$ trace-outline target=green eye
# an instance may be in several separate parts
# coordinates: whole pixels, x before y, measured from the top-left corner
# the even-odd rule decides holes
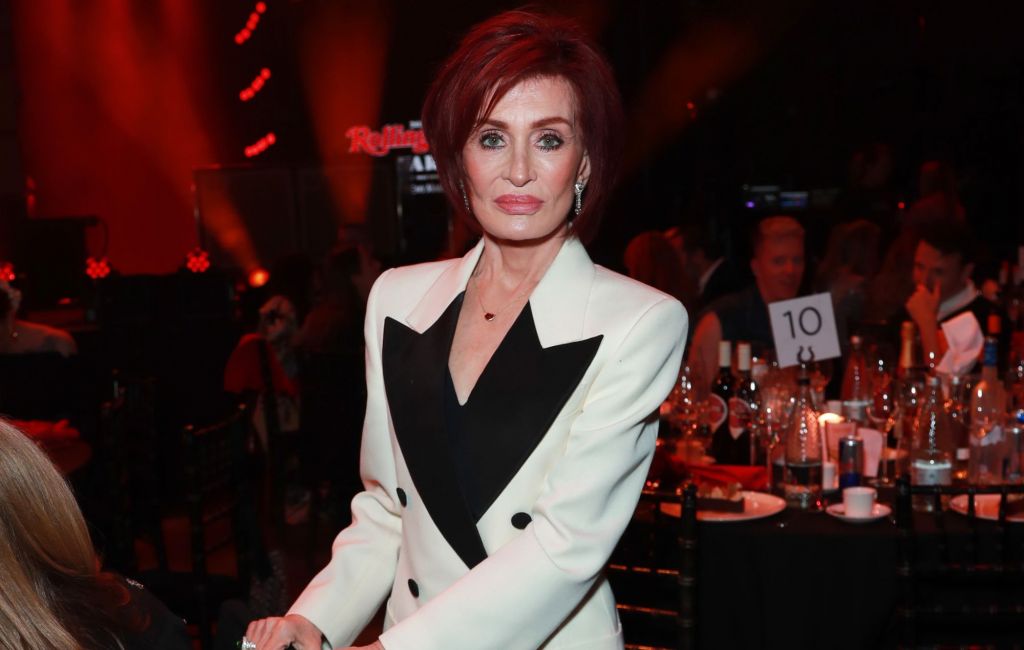
[[[538,143],[541,148],[547,150],[553,150],[559,148],[563,143],[563,139],[552,133],[549,133],[542,135]]]
[[[503,141],[499,134],[491,132],[483,134],[480,138],[480,143],[484,148],[491,149],[499,148],[503,143]]]

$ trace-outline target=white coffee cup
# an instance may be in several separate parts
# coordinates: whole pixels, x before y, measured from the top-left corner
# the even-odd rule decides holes
[[[876,489],[869,487],[861,487],[848,487],[843,490],[843,499],[844,513],[847,517],[862,518],[870,517],[872,513],[877,494]]]

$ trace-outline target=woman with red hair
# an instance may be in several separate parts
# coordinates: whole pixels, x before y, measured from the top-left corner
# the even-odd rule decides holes
[[[482,235],[480,241],[464,258],[389,270],[376,283],[366,308],[367,404],[361,455],[363,490],[352,502],[353,524],[337,535],[330,563],[311,582],[285,617],[251,623],[243,647],[280,650],[291,644],[300,650],[350,644],[387,598],[385,629],[371,649],[583,648],[598,650],[623,647],[613,595],[601,571],[635,508],[655,446],[656,411],[676,379],[687,323],[685,309],[673,297],[592,264],[583,246],[595,229],[614,182],[622,117],[617,90],[607,63],[574,23],[519,11],[502,14],[475,27],[443,66],[426,99],[423,121],[444,187],[454,209]]]

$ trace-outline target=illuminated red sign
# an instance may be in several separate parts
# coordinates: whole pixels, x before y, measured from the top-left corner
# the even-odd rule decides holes
[[[406,129],[403,125],[397,124],[383,126],[380,131],[376,131],[365,125],[353,126],[346,131],[346,135],[350,140],[349,153],[364,153],[377,157],[384,157],[393,149],[410,149],[417,154],[423,154],[429,152],[429,146],[422,129]]]

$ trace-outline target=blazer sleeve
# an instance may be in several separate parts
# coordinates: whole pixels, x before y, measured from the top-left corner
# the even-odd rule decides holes
[[[397,505],[385,486],[397,484],[393,455],[390,442],[387,407],[381,365],[381,332],[378,300],[388,272],[378,279],[369,295],[365,328],[367,401],[360,456],[360,473],[364,488],[352,501],[352,524],[340,533],[333,543],[331,560],[308,585],[288,612],[303,615],[318,627],[331,643],[342,646],[349,645],[369,622],[390,590],[396,570],[401,534],[401,520]]]
[[[390,628],[380,638],[386,650],[448,650],[460,648],[536,649],[565,621],[593,587],[635,509],[655,447],[658,408],[676,381],[686,336],[687,318],[682,305],[673,299],[661,299],[640,316],[599,371],[571,428],[565,454],[547,476],[534,508],[532,523],[519,535],[409,617]]]

